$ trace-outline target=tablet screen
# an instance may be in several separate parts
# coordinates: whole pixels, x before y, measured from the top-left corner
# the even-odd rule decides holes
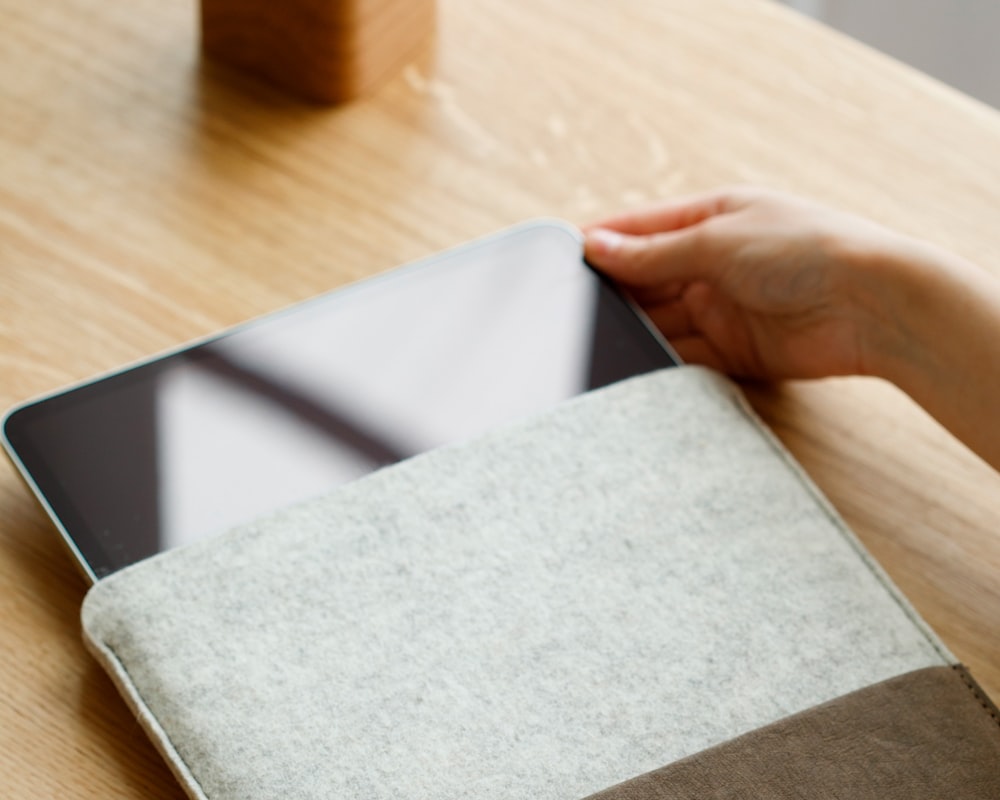
[[[497,425],[547,408],[582,391],[675,363],[670,352],[626,301],[582,262],[579,235],[566,225],[534,222],[248,323],[213,339],[20,408],[7,417],[5,432],[10,450],[93,577],[99,577],[155,553],[231,527],[429,449],[477,435]]]

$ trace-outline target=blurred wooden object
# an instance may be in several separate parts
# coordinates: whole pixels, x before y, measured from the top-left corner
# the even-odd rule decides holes
[[[1000,270],[1000,114],[769,1],[735,0],[438,0],[437,32],[409,65],[364,100],[331,108],[313,107],[198,57],[194,0],[48,0],[44,3],[0,0],[0,404],[0,408],[535,215],[551,215],[582,222],[641,202],[731,182],[752,181],[800,192],[942,244],[995,271]],[[751,388],[752,401],[915,606],[995,698],[1000,692],[1000,479],[891,386],[866,378]],[[6,462],[0,462],[0,796],[30,798],[183,798],[183,793],[80,638],[78,610],[86,588],[45,517]]]
[[[432,33],[434,18],[434,0],[199,0],[203,52],[211,58],[261,78],[297,96],[322,103],[342,102],[367,94],[409,62]]]

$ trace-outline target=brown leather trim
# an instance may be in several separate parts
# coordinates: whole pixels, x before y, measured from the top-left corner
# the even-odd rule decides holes
[[[953,668],[960,676],[967,687],[984,710],[993,720],[996,724],[1000,729],[1000,710],[991,700],[973,678],[970,672],[962,665],[955,665]]]
[[[892,800],[936,800],[961,797],[965,800],[997,800],[1000,796],[1000,714],[964,668],[931,667],[882,682],[815,707],[591,796],[589,800],[698,800],[837,798]]]

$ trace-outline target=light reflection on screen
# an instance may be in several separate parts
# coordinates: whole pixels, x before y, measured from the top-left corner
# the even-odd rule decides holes
[[[332,307],[316,307],[298,317],[211,345],[211,357],[183,363],[161,375],[155,394],[161,537],[168,548],[252,518],[366,474],[380,465],[480,433],[498,424],[548,407],[586,388],[597,284],[559,240],[541,239],[529,259],[507,264],[502,248],[486,251],[447,270],[413,270],[387,281],[351,290]],[[362,438],[345,441],[341,427]]]

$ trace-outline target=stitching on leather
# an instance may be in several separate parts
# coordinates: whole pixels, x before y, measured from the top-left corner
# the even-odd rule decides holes
[[[970,692],[974,698],[990,717],[1000,730],[1000,713],[989,698],[986,696],[972,678],[971,675],[964,665],[958,664],[951,667],[959,676],[963,683]]]

